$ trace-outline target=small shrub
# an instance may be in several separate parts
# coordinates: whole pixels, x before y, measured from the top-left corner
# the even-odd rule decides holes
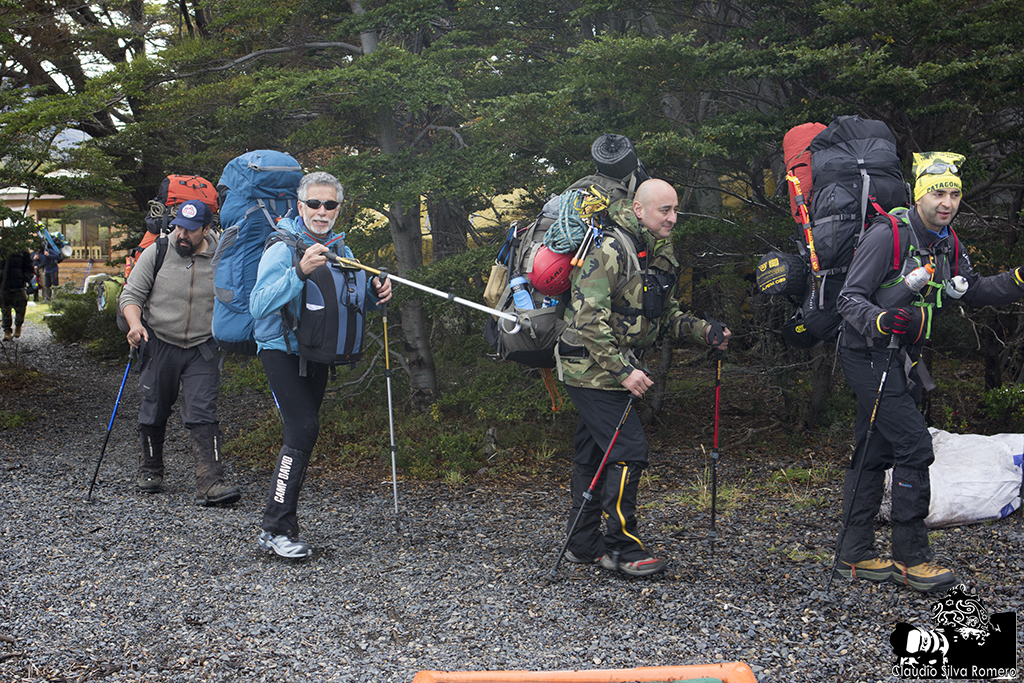
[[[57,290],[50,303],[51,313],[43,318],[51,332],[54,341],[62,343],[83,343],[90,352],[99,357],[110,359],[126,356],[128,352],[128,345],[124,333],[117,327],[116,316],[113,312],[98,310],[95,293],[77,294]]]
[[[1010,431],[1021,431],[1024,427],[1024,386],[1018,385],[1010,385],[986,391],[981,395],[980,410],[985,417],[1005,423]]]

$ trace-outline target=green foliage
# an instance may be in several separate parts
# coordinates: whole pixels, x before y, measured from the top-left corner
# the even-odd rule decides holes
[[[234,354],[226,354],[221,377],[221,392],[231,394],[243,394],[247,389],[268,395],[271,393],[269,384],[261,362],[255,357],[241,356]]]
[[[0,262],[10,255],[33,250],[38,239],[37,234],[42,227],[29,217],[0,203]]]
[[[117,327],[116,316],[112,311],[98,311],[95,293],[77,294],[67,289],[68,284],[54,290],[54,295],[51,301],[51,314],[45,317],[44,321],[49,328],[54,341],[61,343],[84,343],[91,353],[102,358],[113,359],[127,356],[129,348],[123,332]]]
[[[991,419],[999,421],[1007,431],[1015,432],[1024,431],[1024,386],[1018,385],[1010,385],[986,391],[981,397],[980,408],[983,415]]]
[[[842,480],[843,471],[833,465],[824,463],[816,467],[812,465],[808,467],[787,467],[774,472],[770,477],[766,488],[769,494],[784,497],[796,508],[819,508],[831,505],[834,501],[830,495],[821,493],[827,490],[827,485]]]
[[[17,428],[36,421],[38,417],[30,412],[25,410],[18,410],[14,411],[0,411],[0,431]]]

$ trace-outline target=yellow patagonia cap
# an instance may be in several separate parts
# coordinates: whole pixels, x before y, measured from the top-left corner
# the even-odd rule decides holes
[[[930,152],[926,153],[913,153],[913,173],[915,178],[914,201],[918,201],[921,197],[930,192],[939,189],[962,189],[960,164],[965,160],[965,156],[956,153],[944,152]]]

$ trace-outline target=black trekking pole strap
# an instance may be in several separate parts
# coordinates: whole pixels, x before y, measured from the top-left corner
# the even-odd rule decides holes
[[[707,340],[709,345],[716,348],[720,352],[717,348],[721,343],[725,341],[725,330],[726,326],[722,323],[714,319],[706,311],[704,317],[710,327],[707,334]]]

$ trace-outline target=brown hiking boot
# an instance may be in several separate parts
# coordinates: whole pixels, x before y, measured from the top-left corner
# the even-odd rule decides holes
[[[860,579],[875,582],[886,582],[892,579],[895,567],[892,561],[879,558],[874,558],[854,563],[850,563],[842,560],[837,563],[836,572],[841,578],[855,580]]]
[[[9,330],[5,330],[4,337],[3,341],[11,341],[12,339],[12,332]]]
[[[921,592],[935,592],[945,590],[953,586],[957,582],[952,571],[932,562],[926,562],[910,567],[900,562],[893,562],[892,581],[899,585],[905,585]]]
[[[15,328],[13,336],[15,338],[20,338],[20,337],[22,333],[22,326],[19,325],[15,327]]]
[[[236,486],[226,484],[222,482],[217,482],[208,488],[205,493],[197,491],[195,501],[197,505],[204,507],[224,505],[228,505],[238,501],[241,495],[240,489]]]

